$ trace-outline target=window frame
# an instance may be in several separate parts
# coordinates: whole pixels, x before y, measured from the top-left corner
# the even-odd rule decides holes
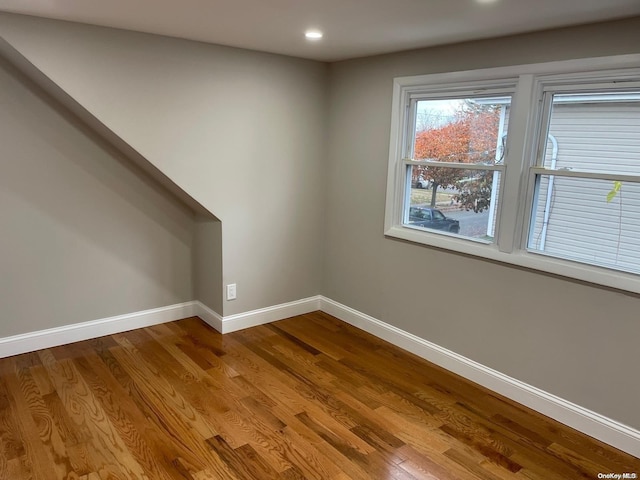
[[[536,175],[593,176],[593,172],[551,170],[537,163],[541,147],[543,155],[545,143],[543,137],[547,130],[548,115],[552,96],[549,91],[589,89],[597,85],[609,90],[613,81],[619,86],[631,85],[631,81],[640,83],[640,54],[614,56],[406,77],[394,78],[384,229],[386,237],[471,255],[632,292],[640,293],[640,275],[551,256],[528,249],[528,242]],[[438,95],[449,98],[467,95],[486,96],[487,92],[500,90],[505,93],[512,89],[507,139],[501,176],[495,242],[466,238],[444,232],[413,228],[404,224],[405,190],[411,179],[406,173],[408,165],[425,163],[412,161],[404,155],[414,146],[407,144],[414,139],[408,132],[415,129],[415,115],[411,116],[410,100],[421,96],[431,99]],[[456,168],[495,169],[484,165],[456,164]],[[597,178],[614,178],[625,181],[625,175],[597,173]],[[437,166],[449,166],[444,162],[437,162]]]

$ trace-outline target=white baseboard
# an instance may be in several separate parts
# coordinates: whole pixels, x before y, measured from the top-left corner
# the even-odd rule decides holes
[[[0,358],[154,325],[197,315],[219,332],[227,333],[319,310],[323,311],[461,376],[595,438],[640,458],[640,431],[625,425],[501,373],[467,358],[349,307],[322,296],[315,296],[301,300],[229,316],[223,317],[200,302],[194,301],[61,327],[8,337],[0,339]]]
[[[315,296],[304,299],[255,310],[233,315],[225,316],[221,318],[221,328],[217,328],[214,324],[209,323],[222,333],[229,333],[254,326],[262,325],[294,316],[320,310],[321,296]]]
[[[223,320],[222,316],[199,301],[195,301],[194,310],[194,314],[198,316],[206,323],[212,327],[218,332],[222,333],[223,329],[222,324]]]
[[[458,354],[330,299],[321,296],[320,305],[321,310],[367,332],[421,357],[433,363],[569,426],[586,434],[637,457],[640,457],[640,431],[613,420],[501,373]]]
[[[0,358],[90,339],[168,322],[197,315],[219,332],[227,333],[315,311],[320,309],[320,295],[309,298],[229,316],[223,317],[199,301],[194,301],[106,318],[7,337],[0,339]]]
[[[6,337],[0,339],[0,358],[90,339],[159,324],[196,315],[196,301],[183,303],[127,314],[33,332]]]

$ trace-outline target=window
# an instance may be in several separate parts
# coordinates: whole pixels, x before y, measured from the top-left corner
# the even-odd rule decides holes
[[[384,234],[418,243],[440,247],[637,292],[640,292],[640,55],[623,56],[395,79]]]
[[[640,89],[625,91],[613,90],[558,93],[555,87],[546,92],[544,101],[550,103],[547,127],[542,136],[545,146],[541,149],[536,168],[532,171],[534,184],[531,220],[527,247],[532,251],[562,258],[629,272],[640,273],[640,174]]]
[[[408,183],[404,192],[404,211],[409,213],[402,224],[407,227],[439,231],[488,242],[494,242],[496,207],[499,203],[500,176],[504,170],[504,147],[506,140],[507,113],[511,102],[512,88],[497,87],[496,89],[487,89],[487,96],[467,96],[457,91],[455,97],[424,93],[413,95],[409,101],[408,140],[404,162]],[[430,213],[430,221],[426,222],[410,213],[417,210]]]

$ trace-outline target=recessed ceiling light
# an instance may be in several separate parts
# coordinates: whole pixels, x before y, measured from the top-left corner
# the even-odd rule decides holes
[[[323,33],[317,30],[309,30],[305,32],[305,36],[307,39],[314,40],[318,40],[322,38],[323,37]]]

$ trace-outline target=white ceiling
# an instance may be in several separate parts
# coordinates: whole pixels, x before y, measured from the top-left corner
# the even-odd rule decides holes
[[[127,29],[326,61],[332,61],[435,45],[640,15],[640,0],[496,0],[491,2],[475,0],[107,0],[0,0],[0,10],[4,11]],[[310,28],[321,29],[326,37],[313,43],[304,38],[304,31]]]

